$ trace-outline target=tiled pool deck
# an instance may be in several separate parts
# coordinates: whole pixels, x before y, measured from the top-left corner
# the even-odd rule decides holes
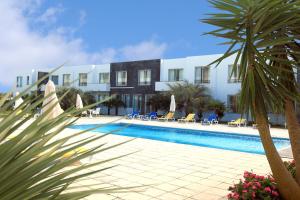
[[[242,177],[244,170],[252,170],[256,173],[263,174],[268,174],[270,170],[265,156],[253,154],[202,147],[179,144],[143,139],[138,138],[128,143],[106,152],[93,156],[92,161],[102,160],[132,152],[139,151],[133,154],[113,161],[104,166],[117,165],[118,166],[81,181],[76,184],[83,187],[88,184],[103,184],[103,186],[121,187],[140,186],[144,185],[146,186],[127,193],[98,194],[85,198],[87,200],[102,200],[111,199],[142,200],[146,199],[175,200],[187,199],[192,200],[201,200],[224,199],[224,196],[228,193],[227,188]],[[175,122],[147,122],[136,120],[122,120],[122,122],[129,122],[141,124],[188,128],[207,130],[253,134],[258,134],[256,130],[248,127],[234,128],[229,128],[225,125],[203,126],[194,123],[182,124]],[[117,119],[112,117],[101,117],[92,119],[86,118],[81,119],[78,123],[104,123]],[[110,145],[130,139],[127,137],[115,135],[110,135],[101,140]],[[283,129],[272,129],[272,135],[279,137],[287,137],[287,131]],[[69,134],[76,132],[76,130],[68,129],[64,133]],[[92,168],[98,170],[102,166]],[[92,134],[97,133],[89,133],[85,136]]]

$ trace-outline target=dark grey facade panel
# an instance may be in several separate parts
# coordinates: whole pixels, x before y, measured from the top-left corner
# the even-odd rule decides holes
[[[147,60],[127,62],[111,63],[110,70],[110,86],[111,94],[116,94],[121,96],[124,94],[130,94],[130,107],[133,107],[133,97],[136,95],[142,95],[142,103],[140,113],[146,113],[146,108],[145,95],[155,94],[155,82],[160,81],[160,59],[155,59],[153,60]],[[146,70],[151,69],[151,80],[150,85],[139,85],[138,74],[138,70]],[[116,81],[116,75],[117,71],[127,71],[127,86],[117,86]]]

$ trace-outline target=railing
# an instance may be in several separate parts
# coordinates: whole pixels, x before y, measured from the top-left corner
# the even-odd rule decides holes
[[[161,81],[159,82],[155,82],[155,91],[168,91],[169,89],[169,85],[179,84],[183,84],[185,82],[183,81]]]

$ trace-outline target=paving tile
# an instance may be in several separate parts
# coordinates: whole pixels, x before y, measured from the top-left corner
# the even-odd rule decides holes
[[[166,191],[152,187],[149,187],[151,188],[147,188],[144,192],[141,193],[152,197],[158,197],[168,192],[166,192]]]
[[[162,184],[155,186],[155,188],[166,191],[167,192],[175,191],[176,190],[182,187],[180,186],[167,183],[163,183],[165,184]]]
[[[157,198],[161,200],[182,200],[186,198],[186,197],[179,195],[171,193],[167,193],[158,197]]]
[[[120,197],[125,200],[148,200],[152,198],[153,197],[137,193],[131,193],[123,197]]]
[[[105,200],[113,200],[117,198],[115,197],[110,195],[104,194],[95,194],[91,195],[85,198],[85,200],[100,200],[98,199]]]
[[[197,194],[197,192],[193,190],[190,190],[186,188],[181,188],[179,189],[172,192],[172,193],[180,195],[186,197],[191,197]]]
[[[194,196],[191,197],[191,199],[198,200],[219,200],[220,198],[220,196],[216,196],[212,194],[205,193],[202,193],[198,194]]]
[[[271,171],[265,156],[253,154],[202,147],[141,139],[139,138],[127,144],[100,154],[93,156],[93,161],[106,159],[139,150],[141,151],[132,155],[115,160],[100,166],[95,166],[85,172],[89,172],[106,166],[117,165],[117,167],[107,170],[84,179],[78,182],[79,189],[84,188],[84,185],[98,183],[104,186],[124,186],[122,187],[145,185],[144,191],[128,191],[128,193],[116,193],[109,195],[102,195],[102,199],[149,199],[162,200],[162,199],[173,200],[180,199],[201,200],[219,199],[228,193],[227,188],[242,177],[244,171],[253,169],[256,173],[267,174]],[[208,130],[236,132],[240,131],[244,133],[248,133],[252,134],[253,129],[235,129],[220,125],[207,127],[203,127],[198,124],[182,125],[175,123],[145,122],[134,120],[134,123],[169,126],[199,129]],[[115,135],[110,135],[102,139],[101,143],[105,142],[110,145],[130,139],[128,137]],[[110,118],[101,117],[101,122],[106,123]],[[65,134],[72,134],[74,130],[68,129]],[[279,134],[282,130],[273,129],[275,134]],[[88,120],[88,122],[100,123],[98,121]],[[100,196],[94,196],[96,200],[100,199]],[[84,139],[86,135],[77,138]],[[82,121],[82,123],[87,123],[87,121]],[[87,200],[91,200],[90,196]]]

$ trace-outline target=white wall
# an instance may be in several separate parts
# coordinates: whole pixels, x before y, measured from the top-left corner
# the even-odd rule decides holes
[[[16,87],[17,85],[17,77],[15,77],[15,80],[13,88],[14,93],[17,92],[21,92],[25,90],[29,87],[34,83],[35,83],[37,79],[37,75],[36,70],[32,70],[31,72],[24,72],[19,73],[18,77],[19,76],[21,76],[23,80],[22,85],[22,87]],[[28,92],[36,90],[37,88],[38,87],[34,87]],[[29,76],[29,85],[27,85],[27,76]]]
[[[159,91],[163,91],[168,89],[168,73],[169,69],[178,69],[183,68],[183,79],[191,83],[195,83],[195,67],[208,66],[212,62],[223,55],[221,54],[217,54],[213,55],[208,55],[188,57],[184,58],[172,59],[161,59],[161,67],[160,82],[156,83],[156,89]],[[240,89],[240,83],[228,83],[228,66],[234,63],[235,56],[231,56],[223,61],[218,67],[212,66],[210,68],[210,83],[201,84],[209,88],[211,95],[215,98],[226,103],[227,103],[227,96],[236,94]]]
[[[63,74],[71,74],[71,83],[72,81],[71,87],[79,88],[80,89],[84,91],[109,91],[109,84],[99,84],[99,73],[103,72],[108,73],[110,72],[110,64],[104,64],[100,65],[92,65],[72,66],[66,66],[61,68],[52,75],[58,75],[59,77],[59,85],[57,86],[63,86]],[[88,73],[87,76],[87,86],[79,86],[79,74],[81,73]]]

